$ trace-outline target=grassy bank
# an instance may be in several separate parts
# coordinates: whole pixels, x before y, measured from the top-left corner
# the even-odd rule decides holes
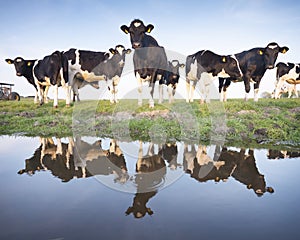
[[[83,101],[68,108],[64,106],[64,101],[60,101],[57,109],[53,108],[51,102],[42,106],[34,105],[32,99],[21,99],[21,102],[7,101],[0,101],[0,134],[5,135],[50,136],[69,136],[74,134],[89,135],[127,139],[157,140],[162,139],[190,141],[189,140],[201,141],[224,140],[228,143],[237,145],[242,144],[273,144],[300,145],[300,99],[282,99],[278,100],[268,99],[261,99],[256,103],[252,101],[245,102],[238,99],[233,99],[223,104],[217,101],[213,101],[209,104],[200,105],[198,101],[188,105],[182,100],[178,100],[173,104],[157,104],[154,109],[149,109],[146,103],[141,107],[137,107],[137,100],[121,100],[119,104],[111,105],[107,100],[97,101]]]

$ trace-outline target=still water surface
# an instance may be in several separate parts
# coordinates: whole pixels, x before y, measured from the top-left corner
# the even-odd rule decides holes
[[[299,180],[300,158],[300,150],[282,151],[263,149],[243,149],[231,147],[217,146],[188,145],[182,142],[164,145],[138,142],[122,142],[109,139],[97,139],[89,137],[79,138],[51,139],[1,136],[0,141],[0,179],[1,202],[0,209],[0,239],[221,239],[299,239],[300,209],[299,205],[300,195]]]

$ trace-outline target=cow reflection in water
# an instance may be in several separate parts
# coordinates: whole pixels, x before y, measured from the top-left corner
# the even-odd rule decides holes
[[[189,152],[186,146],[184,150],[184,170],[191,175],[191,177],[201,182],[205,182],[209,180],[213,180],[218,183],[221,180],[225,182],[230,177],[232,177],[239,182],[247,186],[248,189],[252,189],[258,196],[262,196],[266,192],[274,193],[273,187],[266,187],[266,183],[264,177],[264,175],[260,174],[257,168],[253,150],[249,149],[248,152],[244,149],[237,151],[229,150],[225,147],[221,148],[220,146],[216,146],[214,159],[211,159],[207,154],[205,146],[199,145],[197,152],[194,145]]]
[[[125,183],[129,177],[124,156],[115,139],[110,140],[110,146],[109,150],[103,150],[101,144],[101,140],[97,141],[92,145],[85,142],[78,137],[75,144],[77,156],[76,155],[74,160],[76,167],[81,167],[83,170],[83,177],[87,176],[100,175],[107,175],[114,174],[115,178],[114,181],[120,183]]]
[[[167,144],[163,144],[160,148],[159,153],[165,161],[167,161],[169,165],[168,167],[172,170],[174,170],[178,169],[176,168],[181,166],[182,165],[178,163],[178,153],[177,144],[175,143],[165,143]]]
[[[156,195],[158,188],[164,183],[164,179],[166,174],[166,166],[164,161],[161,155],[161,151],[158,152],[158,154],[154,154],[154,144],[150,142],[148,150],[146,155],[143,155],[143,144],[141,141],[140,144],[137,163],[136,164],[136,169],[135,182],[137,187],[137,191],[133,200],[133,205],[126,210],[126,215],[133,214],[135,218],[143,218],[147,213],[152,216],[153,211],[146,206],[150,198]]]
[[[125,159],[115,140],[111,140],[109,150],[102,150],[101,141],[97,141],[92,144],[87,143],[80,138],[76,138],[74,143],[73,138],[68,138],[68,143],[62,143],[61,139],[56,139],[57,145],[52,138],[40,138],[41,145],[36,150],[31,158],[25,160],[25,169],[21,170],[17,173],[21,174],[25,173],[32,175],[37,171],[46,170],[50,170],[53,175],[59,178],[64,182],[68,182],[74,178],[84,178],[99,174],[105,175],[114,174],[116,175],[115,181],[123,183],[123,182],[127,181],[128,177]]]
[[[296,158],[300,157],[300,152],[293,151],[281,150],[276,150],[271,149],[267,151],[269,152],[268,153],[267,155],[268,159],[274,159],[274,160],[290,158]]]

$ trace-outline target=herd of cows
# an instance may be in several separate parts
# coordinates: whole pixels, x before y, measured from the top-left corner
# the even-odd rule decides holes
[[[181,63],[176,59],[168,60],[164,47],[160,46],[150,34],[154,27],[152,24],[145,25],[140,19],[134,19],[129,26],[122,25],[121,29],[125,34],[129,34],[132,47],[134,50],[133,57],[134,73],[138,83],[138,104],[142,105],[142,84],[147,81],[150,90],[149,107],[154,107],[154,88],[157,80],[159,84],[159,103],[163,100],[163,86],[167,84],[170,103],[172,101],[180,78],[179,69],[185,67],[186,97],[186,102],[193,102],[195,86],[199,81],[204,83],[201,91],[203,101],[209,101],[209,87],[214,78],[219,78],[220,101],[227,101],[226,90],[232,81],[243,81],[246,93],[245,100],[247,100],[250,89],[250,83],[254,82],[254,101],[258,101],[258,93],[261,80],[267,69],[277,68],[277,81],[273,95],[275,99],[279,98],[282,92],[286,89],[285,82],[293,86],[296,93],[296,84],[300,84],[300,64],[288,63],[281,63],[275,64],[279,53],[285,53],[290,49],[286,46],[281,47],[275,42],[270,43],[265,47],[258,47],[235,54],[229,55],[219,55],[209,50],[202,50],[187,56],[185,64]],[[21,57],[13,59],[6,59],[6,62],[15,66],[17,76],[23,76],[36,88],[35,101],[41,104],[48,101],[47,94],[49,86],[54,86],[54,108],[58,103],[58,87],[62,86],[66,93],[66,104],[70,106],[71,90],[74,95],[73,100],[79,100],[79,89],[88,84],[99,89],[98,81],[105,80],[111,95],[111,103],[117,102],[117,87],[120,81],[125,62],[125,55],[131,53],[131,49],[127,49],[122,45],[118,45],[114,48],[110,48],[108,52],[98,52],[71,48],[67,51],[56,51],[40,60],[26,60]]]
[[[180,146],[176,143],[160,144],[156,147],[154,143],[142,143],[140,140],[136,163],[134,163],[130,157],[128,160],[122,149],[122,142],[112,139],[104,139],[105,143],[98,139],[93,143],[89,143],[80,137],[72,138],[70,136],[67,143],[61,139],[47,138],[40,138],[40,144],[31,157],[25,160],[25,167],[19,170],[18,174],[27,174],[31,176],[43,172],[48,171],[63,182],[68,182],[75,179],[96,176],[104,176],[113,175],[114,178],[110,184],[125,184],[132,181],[136,187],[136,192],[132,206],[127,209],[126,213],[139,217],[153,213],[146,207],[146,203],[154,196],[166,177],[167,169],[171,171],[182,171],[193,179],[199,182],[225,182],[228,180],[234,180],[244,185],[249,189],[253,190],[256,195],[261,196],[267,192],[274,192],[273,188],[266,186],[265,176],[259,170],[257,166],[254,151],[251,149],[243,149],[237,150],[219,146],[215,146],[213,156],[209,156],[207,147],[205,145],[183,144],[183,156],[181,156]],[[299,157],[300,152],[293,152],[274,150],[269,150],[267,154],[268,159],[278,159]],[[128,164],[135,164],[135,172],[133,175],[127,170],[132,168]],[[147,150],[146,155],[143,151],[144,146]]]

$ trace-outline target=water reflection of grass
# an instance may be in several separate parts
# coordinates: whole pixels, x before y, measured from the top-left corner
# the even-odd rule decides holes
[[[177,140],[192,139],[209,140],[212,134],[226,134],[226,142],[261,143],[272,143],[282,141],[296,144],[300,144],[300,112],[299,99],[282,99],[278,100],[262,99],[256,103],[252,101],[245,102],[239,99],[230,100],[223,104],[213,102],[208,105],[201,105],[197,102],[188,105],[182,100],[178,100],[173,104],[165,103],[156,105],[154,109],[149,109],[147,103],[139,108],[136,100],[121,100],[119,104],[111,105],[108,100],[94,101],[84,101],[69,108],[65,107],[64,101],[60,101],[57,109],[53,109],[51,102],[42,106],[34,105],[32,99],[21,99],[21,102],[5,101],[0,101],[0,134],[22,134],[32,136],[38,135],[47,136],[63,136],[72,135],[74,130],[80,134],[87,134],[92,131],[100,136],[109,136],[148,140],[151,136],[150,130],[161,131],[157,136],[161,135],[169,139]],[[77,113],[78,124],[73,121]]]

